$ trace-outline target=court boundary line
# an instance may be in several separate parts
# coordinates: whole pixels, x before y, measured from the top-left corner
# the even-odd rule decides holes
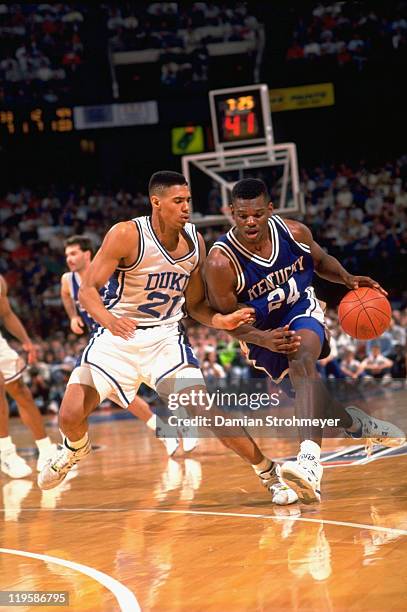
[[[141,608],[135,595],[129,588],[107,574],[89,566],[57,557],[15,549],[0,548],[0,553],[8,554],[37,559],[45,562],[49,562],[72,569],[86,575],[94,580],[111,592],[116,599],[120,610],[123,612],[141,612]]]
[[[185,514],[203,516],[215,516],[219,517],[226,516],[237,518],[250,518],[274,520],[278,521],[287,520],[294,520],[302,522],[329,524],[333,525],[396,534],[400,536],[407,536],[407,530],[404,530],[395,528],[343,521],[337,521],[330,519],[316,519],[304,517],[296,515],[276,515],[244,513],[206,511],[182,510],[178,510],[151,508],[115,508],[113,509],[98,509],[97,512],[127,512],[175,514]],[[81,508],[48,508],[44,509],[39,507],[37,508],[21,508],[20,512],[38,511],[43,510],[51,512],[95,512],[97,509]],[[0,508],[0,512],[6,512],[6,509]],[[290,508],[295,508],[296,506],[290,504]],[[344,467],[342,466],[331,466],[334,467]],[[4,550],[0,548],[0,553]]]
[[[293,515],[288,515],[282,516],[261,514],[245,513],[206,511],[157,509],[134,509],[133,512],[142,512],[149,513],[153,512],[167,514],[185,514],[203,516],[213,516],[220,517],[224,516],[238,518],[250,518],[274,520],[279,521],[286,520],[312,523],[325,524],[354,528],[395,534],[401,536],[407,536],[407,530],[388,527],[342,521],[337,521],[329,519],[316,519]]]
[[[69,507],[65,508],[58,508],[44,507],[38,506],[40,507],[19,508],[19,512],[33,512],[44,511],[53,512],[57,511],[72,512],[126,512],[130,509],[126,508],[114,508],[110,509],[102,508],[73,508]],[[0,512],[7,512],[10,510],[7,508],[0,508]]]

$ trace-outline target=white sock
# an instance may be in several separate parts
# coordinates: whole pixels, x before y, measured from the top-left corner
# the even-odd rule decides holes
[[[41,439],[35,440],[36,445],[39,451],[40,452],[41,452],[50,448],[51,444],[52,444],[50,439],[48,436]]]
[[[0,452],[3,451],[7,450],[14,446],[12,441],[11,436],[6,436],[8,437],[4,437],[0,438]]]
[[[87,444],[89,438],[88,437],[88,432],[86,432],[84,436],[80,439],[75,441],[71,441],[69,438],[65,437],[65,445],[69,448],[73,450],[77,450],[83,447]]]
[[[154,413],[146,423],[146,426],[150,429],[155,432],[157,427],[157,417]]]
[[[308,454],[314,456],[319,462],[320,458],[321,448],[318,444],[311,440],[306,440],[301,443],[300,448],[300,453],[298,454]]]
[[[252,467],[256,473],[256,474],[260,474],[260,473],[268,470],[272,467],[273,463],[269,458],[264,457],[260,463],[256,464],[252,464]]]

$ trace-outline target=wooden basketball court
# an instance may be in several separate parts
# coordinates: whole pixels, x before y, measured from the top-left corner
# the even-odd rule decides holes
[[[274,507],[251,469],[213,439],[202,439],[198,448],[190,455],[168,460],[162,445],[138,420],[115,420],[99,412],[91,426],[92,444],[98,447],[59,488],[41,493],[33,479],[11,480],[2,475],[0,551],[1,591],[69,591],[69,605],[52,609],[96,612],[135,611],[187,612],[295,612],[377,612],[405,610],[405,575],[407,543],[406,455],[399,451],[365,464],[357,464],[358,453],[332,463],[325,469],[321,505]],[[294,443],[261,439],[260,446],[276,459],[297,452]],[[13,419],[12,432],[20,447],[30,449],[32,442],[23,426]],[[385,401],[405,407],[407,393],[402,390]],[[325,444],[324,450],[334,450],[351,443],[333,439]],[[51,609],[28,605],[18,610]]]

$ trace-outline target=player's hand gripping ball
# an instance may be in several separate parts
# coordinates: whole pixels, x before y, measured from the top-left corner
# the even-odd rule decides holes
[[[340,303],[338,311],[339,322],[342,328],[346,333],[354,338],[361,340],[368,340],[376,338],[383,334],[390,325],[392,313],[391,306],[386,297],[378,290],[367,287],[359,287],[358,289],[352,290],[346,294]]]

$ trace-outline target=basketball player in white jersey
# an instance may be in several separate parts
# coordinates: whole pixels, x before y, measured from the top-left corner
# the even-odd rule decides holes
[[[46,434],[40,413],[33,399],[31,392],[21,378],[26,365],[16,352],[8,344],[0,331],[0,467],[1,471],[12,478],[23,478],[29,476],[32,472],[31,468],[22,457],[17,454],[15,445],[9,435],[8,428],[9,414],[6,393],[10,395],[16,402],[23,423],[31,430],[39,452],[37,463],[37,468],[39,472],[50,457],[55,452],[56,447]],[[5,279],[0,274],[0,319],[7,331],[20,341],[24,350],[27,354],[27,359],[29,366],[36,361],[36,354],[35,349],[21,321],[12,310],[7,295],[8,291]]]
[[[63,274],[61,278],[61,298],[65,310],[69,318],[71,331],[79,336],[86,330],[91,333],[97,330],[98,325],[81,306],[78,299],[79,289],[84,275],[89,268],[92,257],[92,242],[86,235],[73,235],[65,241],[65,256],[67,265],[70,271]],[[139,396],[136,396],[127,409],[134,415],[139,418],[153,431],[159,433],[158,438],[164,445],[169,456],[173,456],[179,447],[179,440],[175,437],[163,437],[166,429],[164,422],[150,410],[148,403]],[[198,441],[187,428],[184,428],[185,437],[181,438],[184,452],[191,452],[197,445]],[[178,433],[183,434],[182,430]]]
[[[132,402],[140,384],[144,382],[165,399],[169,388],[177,392],[206,391],[201,370],[180,322],[185,312],[202,324],[221,329],[232,329],[252,320],[252,310],[247,308],[225,315],[217,313],[206,302],[201,270],[205,257],[205,243],[189,220],[190,192],[184,176],[173,172],[157,172],[150,178],[149,189],[153,215],[115,224],[109,231],[82,281],[80,292],[81,304],[100,326],[83,353],[79,365],[72,373],[60,411],[60,428],[64,438],[62,447],[43,469],[38,478],[40,488],[49,489],[58,485],[74,465],[91,451],[87,419],[99,402],[108,397],[126,407]],[[284,504],[296,502],[297,497],[278,477],[277,466],[264,456],[244,429],[236,427],[236,437],[220,438],[224,445],[232,449],[253,467],[275,503]],[[205,415],[205,404],[197,408]]]

